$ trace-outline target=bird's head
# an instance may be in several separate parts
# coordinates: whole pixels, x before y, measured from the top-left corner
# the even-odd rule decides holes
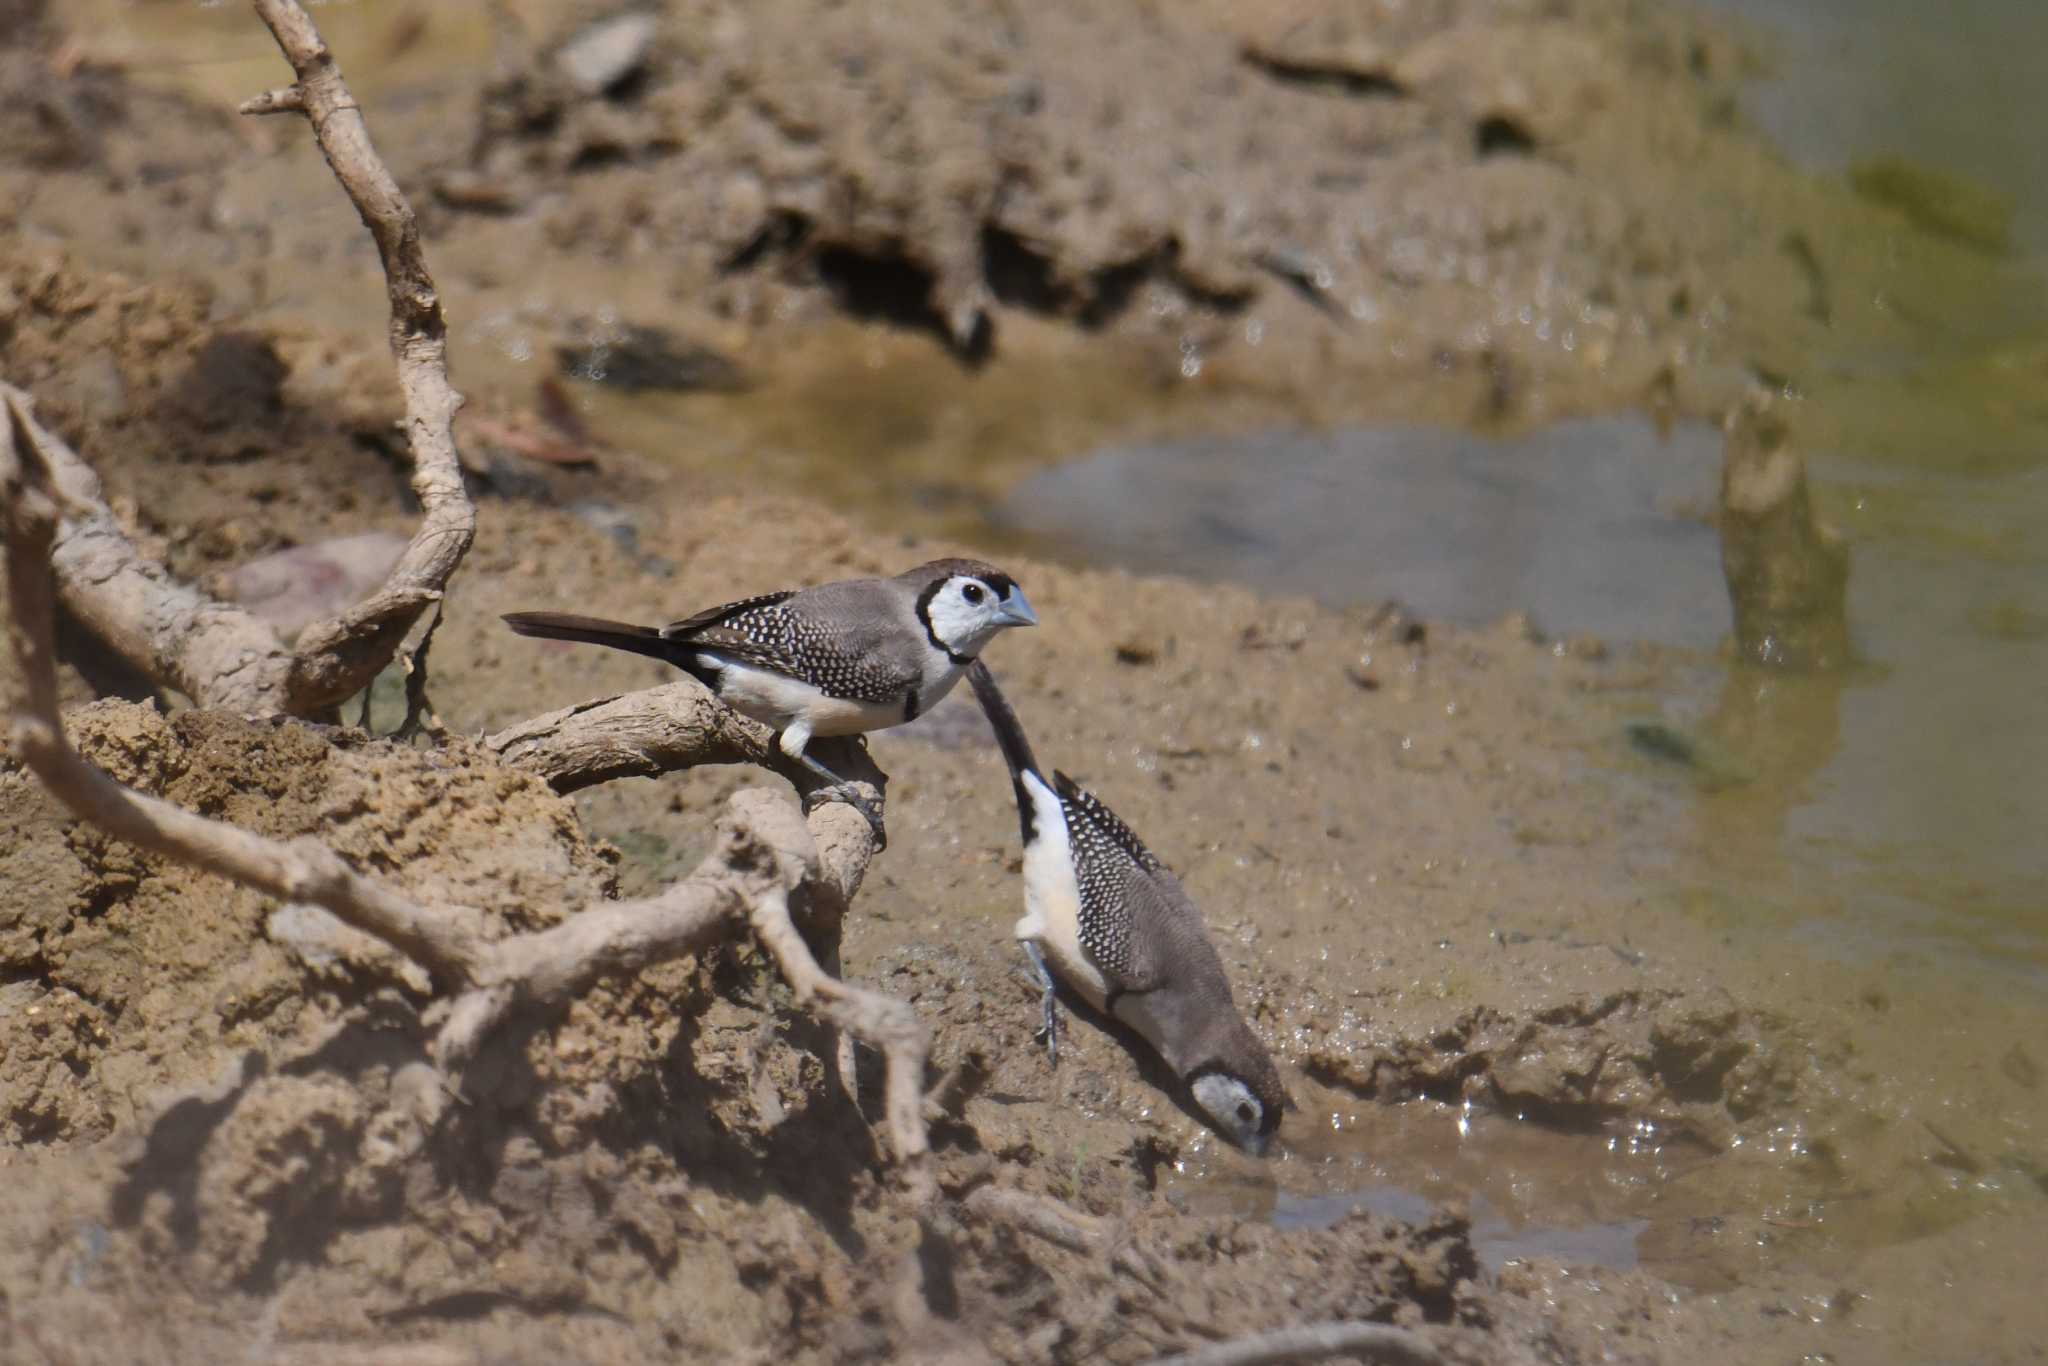
[[[1254,1156],[1262,1156],[1291,1102],[1275,1064],[1265,1046],[1234,1011],[1225,1035],[1215,1053],[1186,1076],[1193,1098],[1215,1128],[1228,1139]]]
[[[904,573],[900,578],[918,587],[917,614],[932,642],[960,662],[972,660],[994,635],[1005,628],[1037,625],[1037,616],[1015,581],[1006,573],[980,561],[951,559],[931,562]]]

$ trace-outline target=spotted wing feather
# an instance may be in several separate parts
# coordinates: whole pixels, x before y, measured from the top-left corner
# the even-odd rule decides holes
[[[1172,876],[1113,811],[1063,773],[1055,773],[1056,788],[1068,829],[1069,845],[1079,893],[1079,940],[1084,951],[1116,992],[1146,992],[1163,984],[1165,965],[1175,960],[1163,953],[1166,943],[1182,941],[1189,926],[1202,948],[1208,948],[1197,913]]]
[[[706,629],[725,623],[734,617],[760,608],[782,603],[795,595],[796,590],[786,590],[747,598],[703,610],[661,628],[661,634],[670,640],[689,641]]]
[[[1077,815],[1111,844],[1148,872],[1161,872],[1165,867],[1143,844],[1131,829],[1112,811],[1091,793],[1081,787],[1066,773],[1055,770],[1055,787],[1064,808],[1068,809],[1070,826]]]
[[[885,580],[854,580],[729,604],[667,627],[663,633],[674,640],[815,685],[830,696],[858,702],[885,703],[898,701],[919,684],[922,674],[921,639],[910,630],[909,609]]]

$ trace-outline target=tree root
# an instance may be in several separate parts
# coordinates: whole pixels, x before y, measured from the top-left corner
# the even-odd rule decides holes
[[[442,1003],[428,1013],[436,1028],[430,1054],[454,1088],[484,1040],[516,1010],[558,1008],[596,983],[751,932],[771,954],[803,1005],[883,1054],[887,1067],[886,1127],[904,1185],[921,1204],[936,1194],[922,1104],[927,1036],[908,1004],[834,980],[817,963],[791,915],[793,901],[835,922],[864,875],[874,842],[864,817],[838,804],[821,807],[806,823],[787,801],[759,788],[736,793],[720,820],[713,851],[689,877],[642,901],[598,903],[544,930],[488,940],[483,915],[472,906],[416,901],[381,880],[358,874],[328,847],[311,838],[282,842],[203,817],[117,784],[77,754],[64,733],[58,706],[52,631],[54,603],[49,565],[63,492],[24,412],[11,400],[0,442],[0,525],[4,523],[10,636],[19,665],[15,696],[9,700],[9,737],[17,754],[55,796],[78,815],[147,850],[227,877],[288,902],[315,905],[396,949],[426,970]]]
[[[1354,1321],[1334,1321],[1293,1326],[1221,1342],[1189,1352],[1156,1359],[1150,1366],[1270,1366],[1274,1364],[1314,1361],[1341,1355],[1374,1362],[1393,1363],[1397,1366],[1437,1366],[1443,1359],[1423,1338],[1408,1330],[1384,1324]]]
[[[175,580],[166,568],[144,556],[120,529],[89,466],[54,435],[35,425],[26,393],[0,385],[13,424],[42,452],[65,499],[65,520],[51,561],[61,597],[74,616],[139,672],[192,698],[197,705],[253,714],[316,716],[365,687],[388,665],[422,614],[438,602],[473,539],[475,519],[457,457],[451,422],[462,401],[446,375],[445,323],[437,291],[426,266],[412,209],[371,143],[355,101],[310,19],[296,0],[254,0],[298,77],[295,85],[248,101],[243,113],[303,112],[336,177],[376,239],[391,303],[390,342],[396,364],[413,462],[412,487],[424,512],[410,544],[380,589],[339,616],[307,626],[290,649],[256,616]]]

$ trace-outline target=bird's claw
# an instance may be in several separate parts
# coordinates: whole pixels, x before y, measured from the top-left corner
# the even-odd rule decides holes
[[[1034,1032],[1034,1040],[1042,1039],[1047,1049],[1049,1065],[1056,1068],[1058,1060],[1058,1022],[1056,1005],[1051,994],[1047,993],[1043,999],[1043,1019],[1040,1029]]]
[[[1029,940],[1020,942],[1026,956],[1033,979],[1041,991],[1042,1025],[1033,1037],[1044,1041],[1048,1051],[1049,1065],[1057,1067],[1058,1015],[1054,980],[1039,945]]]
[[[875,852],[879,853],[887,848],[887,836],[881,808],[877,802],[870,800],[854,783],[843,782],[814,789],[803,799],[806,816],[827,802],[839,802],[852,806],[868,821],[875,839]]]

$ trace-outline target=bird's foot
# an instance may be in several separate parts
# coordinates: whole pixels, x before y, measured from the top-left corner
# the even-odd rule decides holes
[[[1043,1040],[1048,1051],[1049,1065],[1057,1067],[1059,1024],[1054,980],[1040,948],[1036,943],[1026,940],[1020,942],[1028,961],[1032,977],[1041,992],[1042,1025],[1033,1035],[1035,1040]]]
[[[803,808],[807,816],[827,802],[840,802],[853,806],[868,822],[875,838],[875,852],[879,853],[887,848],[887,839],[881,804],[869,799],[859,786],[850,782],[841,782],[813,789],[803,798]]]
[[[1053,994],[1049,990],[1042,995],[1042,1023],[1040,1029],[1034,1032],[1034,1040],[1043,1040],[1047,1050],[1049,1065],[1056,1068],[1058,1060],[1058,1039],[1059,1025],[1057,1007]]]

